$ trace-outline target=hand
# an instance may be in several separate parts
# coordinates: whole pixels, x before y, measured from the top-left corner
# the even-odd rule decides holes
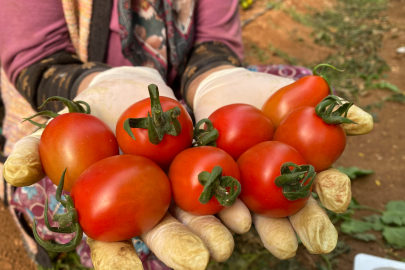
[[[252,213],[253,222],[265,246],[272,254],[280,259],[287,259],[295,256],[298,245],[295,233],[299,235],[302,242],[311,254],[330,253],[335,248],[337,241],[337,232],[324,210],[315,201],[312,196],[301,210],[287,218],[268,218]],[[293,80],[268,74],[251,72],[243,68],[231,68],[215,72],[203,79],[195,91],[190,91],[195,95],[187,97],[188,101],[192,100],[197,123],[201,118],[207,118],[214,111],[226,105],[237,103],[243,103],[252,105],[260,109],[267,99],[280,88],[292,83]],[[318,194],[321,202],[327,209],[339,213],[346,211],[351,199],[350,179],[344,174],[333,168],[318,173],[315,179],[313,191]],[[371,131],[373,124],[371,116],[356,106],[352,106],[347,116],[359,125],[349,124],[342,125],[347,135],[360,135]],[[240,201],[222,212],[217,216],[226,218],[222,220],[226,226],[233,229],[238,220],[247,218],[245,212],[238,209],[246,209],[244,203]]]
[[[141,240],[167,265],[176,269],[205,269],[210,257],[218,261],[225,261],[233,251],[233,238],[231,234],[215,217],[195,218],[183,212],[174,205],[170,210],[176,218],[169,213],[150,231],[140,236]],[[158,84],[160,95],[175,99],[173,92],[164,82],[158,73],[153,69],[138,67],[123,67],[108,70],[97,75],[86,89],[74,99],[87,102],[91,108],[91,114],[101,119],[114,131],[117,120],[124,110],[135,102],[150,97],[147,90],[148,84]],[[45,176],[38,150],[42,129],[22,139],[15,145],[4,166],[4,176],[9,183],[15,186],[29,186],[39,181]],[[125,242],[105,243],[88,239],[89,244],[92,250],[92,258],[96,269],[138,269],[142,269],[142,264],[137,256],[133,246]],[[179,222],[177,218],[187,225],[186,226]],[[59,113],[66,113],[65,109]]]

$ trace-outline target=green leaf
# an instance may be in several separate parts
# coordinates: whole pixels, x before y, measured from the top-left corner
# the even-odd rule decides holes
[[[358,234],[354,234],[353,237],[359,240],[361,240],[367,242],[372,241],[376,241],[376,238],[374,234],[368,233],[360,233]]]
[[[372,88],[385,89],[390,90],[396,93],[401,93],[400,89],[397,86],[386,81],[380,81],[380,82],[372,84],[371,87]]]
[[[385,224],[394,224],[399,226],[404,225],[405,225],[405,201],[400,200],[402,201],[391,201],[387,203],[386,207],[387,211],[383,213],[382,220]]]
[[[340,227],[342,232],[349,234],[360,233],[362,233],[372,229],[373,228],[373,224],[368,222],[366,222],[359,220],[355,219],[351,219],[351,220],[343,222]]]
[[[348,206],[349,209],[353,207],[353,206],[357,206],[361,204],[353,197],[352,198],[349,204],[349,208]]]
[[[373,224],[373,230],[378,231],[382,231],[384,229],[385,225],[381,220],[381,215],[380,215],[375,214],[370,216],[364,217],[362,219]]]
[[[390,227],[386,226],[383,231],[383,235],[388,244],[397,246],[397,247],[401,248],[405,248],[405,227]]]
[[[360,176],[369,175],[374,173],[374,171],[373,170],[361,169],[355,166],[351,167],[343,167],[341,166],[336,168],[341,172],[345,174],[351,179],[355,179]]]

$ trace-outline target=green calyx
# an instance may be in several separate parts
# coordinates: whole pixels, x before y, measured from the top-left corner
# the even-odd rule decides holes
[[[219,135],[218,130],[214,128],[212,122],[208,119],[201,119],[196,125],[194,131],[194,139],[195,141],[193,145],[196,146],[212,146],[216,147],[217,146],[216,141],[217,140]],[[204,124],[206,124],[207,128],[208,129],[200,128],[200,126]]]
[[[66,200],[62,199],[61,195],[63,188],[66,168],[63,173],[59,184],[57,188],[55,196],[56,200],[62,204],[66,208],[67,212],[61,215],[55,214],[52,220],[59,223],[59,227],[53,227],[49,224],[48,211],[48,199],[46,199],[44,214],[45,225],[50,231],[58,233],[76,233],[73,239],[69,242],[65,244],[52,244],[48,242],[41,239],[37,233],[36,226],[36,222],[34,219],[33,228],[33,233],[36,240],[41,246],[50,251],[57,252],[68,252],[74,250],[78,246],[82,239],[83,231],[78,221],[78,215],[74,205],[73,199],[68,195],[65,196]]]
[[[339,124],[346,123],[351,124],[349,123],[357,124],[357,123],[347,118],[346,119],[348,111],[353,104],[352,102],[343,103],[339,97],[333,95],[329,95],[324,99],[316,106],[315,111],[318,116],[321,117],[324,122],[328,124]],[[334,110],[337,105],[339,107],[335,110]]]
[[[149,141],[153,144],[157,145],[161,142],[165,134],[168,134],[174,136],[178,136],[181,132],[182,128],[178,118],[181,113],[181,109],[177,106],[165,112],[163,112],[159,98],[159,93],[157,85],[151,83],[148,87],[149,92],[151,101],[151,111],[152,117],[148,111],[148,117],[142,118],[129,118],[125,120],[123,126],[125,131],[130,135],[132,139],[136,140],[131,128],[139,128],[148,129],[148,133]]]
[[[316,66],[315,66],[312,71],[315,76],[319,76],[323,78],[327,83],[329,88],[330,94],[333,95],[332,88],[329,79],[325,76],[323,75],[323,71],[320,73],[317,72],[317,69],[321,67],[328,67],[340,72],[344,72],[344,70],[340,70],[333,66],[329,64],[320,64]]]
[[[200,194],[199,201],[203,204],[208,203],[211,198],[215,196],[219,203],[223,206],[230,206],[234,204],[238,195],[240,194],[241,190],[241,186],[238,180],[230,176],[222,176],[223,169],[219,166],[215,166],[211,173],[205,171],[201,172],[198,176],[199,183],[204,186],[203,192]],[[227,189],[228,187],[230,191],[228,193]]]
[[[40,107],[37,108],[41,109],[46,103],[54,101],[59,101],[63,102],[66,107],[68,108],[70,114],[71,113],[81,113],[90,114],[91,110],[89,104],[83,101],[71,101],[65,98],[57,96],[53,97],[51,97],[46,100]],[[51,111],[42,111],[38,113],[27,118],[22,118],[25,120],[22,122],[28,121],[33,124],[41,128],[45,128],[46,126],[45,124],[41,124],[33,121],[31,119],[37,116],[44,116],[52,118],[59,116],[60,115],[56,113]]]
[[[281,175],[276,178],[275,181],[276,186],[282,187],[282,191],[284,196],[287,200],[292,201],[299,199],[304,199],[309,197],[311,193],[310,189],[312,185],[316,175],[313,165],[303,165],[299,166],[291,162],[287,162],[282,165],[280,171]],[[293,170],[289,169],[294,166]]]

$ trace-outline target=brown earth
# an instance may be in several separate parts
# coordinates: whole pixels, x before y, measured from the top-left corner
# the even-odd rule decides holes
[[[0,270],[30,270],[37,269],[35,263],[28,257],[21,238],[20,233],[16,226],[8,209],[4,205],[2,201],[0,203],[0,266]]]
[[[361,168],[371,169],[375,171],[374,175],[354,180],[352,185],[353,195],[361,204],[381,209],[390,200],[405,200],[405,183],[403,179],[405,172],[405,104],[389,102],[380,110],[374,110],[377,116],[374,130],[369,134],[358,137],[348,137],[346,150],[336,165],[347,166],[357,166]],[[286,62],[272,53],[270,45],[280,49],[303,63],[312,63],[324,59],[333,51],[329,48],[320,46],[312,42],[311,29],[298,23],[280,9],[275,9],[265,13],[243,29],[243,36],[246,53],[245,63],[254,64],[277,64]],[[383,46],[380,53],[392,68],[386,80],[396,85],[403,91],[405,90],[405,55],[396,54],[396,47],[405,46],[405,0],[392,0],[387,11],[391,24],[395,26],[391,31],[384,36]],[[20,234],[15,225],[8,210],[0,202],[0,270],[7,269],[36,269],[35,265],[26,254],[20,238]],[[376,242],[365,243],[348,237],[344,239],[351,248],[351,253],[340,256],[339,265],[336,269],[352,269],[354,256],[359,253],[366,253],[378,256],[384,257],[388,254]],[[334,2],[330,0],[321,1],[315,0],[287,0],[282,4],[288,7],[295,7],[298,12],[312,12],[307,6],[318,9],[330,8]],[[378,101],[390,93],[383,91],[368,91],[357,103],[361,105],[366,105]],[[298,260],[304,263],[308,269],[315,269],[315,261],[320,259],[310,254],[301,246],[298,255]],[[265,7],[265,1],[256,1],[252,9],[241,13],[242,20],[247,19]],[[270,55],[264,62],[260,62],[252,53],[252,43]],[[359,211],[358,216],[367,215],[372,213],[365,211]],[[405,251],[397,251],[398,256],[405,257]]]

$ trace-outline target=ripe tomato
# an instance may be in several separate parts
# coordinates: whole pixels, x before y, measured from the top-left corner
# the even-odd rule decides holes
[[[272,140],[274,133],[274,129],[272,124],[268,118],[258,109],[253,106],[246,104],[230,104],[232,105],[225,106],[217,110],[210,115],[208,119],[212,121],[213,125],[219,132],[219,136],[216,141],[217,147],[225,151],[236,160],[247,150],[260,142]]]
[[[218,213],[226,207],[219,203],[216,197],[212,197],[206,204],[202,204],[198,199],[203,191],[204,187],[198,180],[200,173],[204,171],[210,173],[212,172],[215,166],[220,166],[222,169],[222,176],[230,176],[238,180],[240,176],[238,166],[231,156],[224,151],[215,147],[209,146],[203,146],[199,147],[191,148],[180,153],[173,161],[169,170],[169,177],[172,189],[172,195],[175,203],[183,210],[195,215],[208,215]]]
[[[237,162],[239,167],[241,176],[240,181],[242,186],[242,190],[240,197],[249,209],[258,214],[268,217],[279,218],[288,216],[294,214],[302,208],[308,200],[312,187],[311,185],[309,189],[308,197],[289,201],[283,193],[283,188],[276,185],[275,181],[277,177],[281,175],[281,168],[284,163],[292,162],[298,165],[306,164],[304,159],[295,149],[290,146],[280,142],[271,141],[269,142],[263,142],[251,148],[241,155]]]
[[[70,191],[74,183],[77,179],[89,166],[102,159],[119,154],[119,150],[117,141],[111,129],[103,122],[96,117],[88,114],[80,113],[67,113],[55,117],[46,127],[41,137],[39,147],[39,152],[43,168],[47,176],[57,185],[58,185],[62,173],[67,166],[70,169],[65,174],[64,190]]]
[[[78,213],[78,220],[84,232],[92,239],[109,242],[126,240],[137,236],[153,228],[163,217],[169,206],[171,198],[170,184],[166,175],[158,165],[145,157],[125,155],[119,155],[104,159],[90,166],[79,178],[73,187],[70,195],[73,199],[75,207]]]
[[[149,98],[139,101],[128,108],[120,117],[117,123],[116,130],[116,134],[119,146],[124,154],[138,155],[146,157],[155,162],[165,170],[170,166],[170,164],[177,154],[191,146],[193,135],[193,124],[191,118],[185,108],[177,101],[173,99],[165,97],[159,97],[163,111],[166,111],[175,107],[179,107],[181,112],[178,118],[181,125],[181,132],[178,136],[174,136],[166,134],[160,143],[156,144],[152,144],[149,140],[148,130],[140,128],[131,128],[136,140],[132,139],[130,135],[124,130],[124,122],[129,118],[143,118],[148,116],[148,113],[151,109],[151,99]]]
[[[280,89],[276,92],[266,101],[262,107],[262,111],[271,121],[276,129],[283,119],[292,111],[297,108],[304,106],[315,106],[327,96],[329,95],[330,91],[329,87],[326,81],[321,76],[310,75],[301,78],[295,82]]]
[[[314,107],[301,107],[290,113],[281,123],[277,129],[274,136],[274,140],[285,143],[293,147],[303,156],[305,160],[315,168],[315,171],[319,172],[328,168],[338,159],[345,149],[346,143],[346,135],[343,128],[339,125],[331,124],[326,124],[320,117],[316,115]]]

